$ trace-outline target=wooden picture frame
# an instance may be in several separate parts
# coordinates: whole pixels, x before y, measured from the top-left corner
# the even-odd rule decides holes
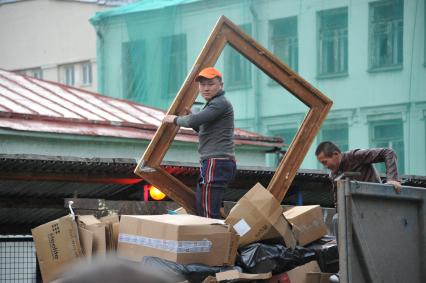
[[[214,28],[191,70],[169,109],[167,115],[185,115],[186,109],[191,107],[198,94],[198,86],[194,79],[203,68],[213,66],[222,52],[225,45],[229,44],[236,50],[260,69],[271,78],[310,108],[288,150],[281,161],[267,189],[281,202],[288,190],[304,158],[329,110],[333,102],[278,59],[270,52],[245,33],[236,25],[222,15]],[[195,213],[195,192],[160,167],[162,161],[171,143],[179,130],[179,126],[172,124],[163,123],[158,129],[135,169],[135,173],[158,188],[191,213]]]

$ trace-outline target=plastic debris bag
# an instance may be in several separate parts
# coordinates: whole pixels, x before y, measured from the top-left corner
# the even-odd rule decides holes
[[[317,241],[305,247],[315,252],[321,271],[327,273],[337,273],[339,270],[339,256],[337,243],[334,236],[325,236]]]
[[[237,257],[237,265],[243,268],[244,272],[253,273],[264,273],[271,272],[274,274],[282,273],[309,262],[316,259],[316,256],[314,251],[298,246],[294,250],[286,248],[283,244],[278,244],[270,245],[262,243],[254,243],[241,248],[240,248]]]

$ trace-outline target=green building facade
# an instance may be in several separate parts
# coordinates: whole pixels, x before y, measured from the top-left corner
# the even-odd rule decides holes
[[[99,92],[109,96],[128,99],[167,110],[219,17],[225,15],[318,89],[333,100],[334,104],[314,143],[302,164],[302,168],[321,168],[314,155],[315,145],[324,140],[334,140],[342,149],[376,147],[392,147],[397,151],[399,171],[405,174],[426,175],[426,97],[425,0],[231,0],[178,0],[173,1],[147,0],[96,14],[91,21],[97,32],[98,46],[98,77]],[[223,72],[227,96],[234,105],[237,127],[267,135],[280,136],[289,144],[308,110],[306,106],[261,72],[256,67],[230,47],[226,46],[215,66]],[[265,165],[275,165],[277,161],[272,155]]]

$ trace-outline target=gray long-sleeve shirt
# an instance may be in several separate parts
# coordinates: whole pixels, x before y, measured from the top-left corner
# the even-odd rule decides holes
[[[234,114],[232,105],[225,97],[223,92],[221,92],[208,101],[200,112],[184,116],[177,117],[175,121],[176,125],[193,128],[199,134],[199,143],[198,150],[201,160],[216,157],[224,157],[235,158],[234,147]]]

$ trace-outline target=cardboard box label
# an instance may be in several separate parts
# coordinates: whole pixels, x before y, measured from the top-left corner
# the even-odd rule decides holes
[[[248,224],[244,219],[242,219],[236,223],[233,227],[234,229],[240,237],[244,236],[245,234],[249,232],[251,228]]]
[[[194,241],[181,241],[158,239],[141,236],[124,234],[119,233],[119,242],[124,243],[139,245],[160,250],[177,253],[197,253],[210,252],[212,247],[212,242],[208,240]]]

